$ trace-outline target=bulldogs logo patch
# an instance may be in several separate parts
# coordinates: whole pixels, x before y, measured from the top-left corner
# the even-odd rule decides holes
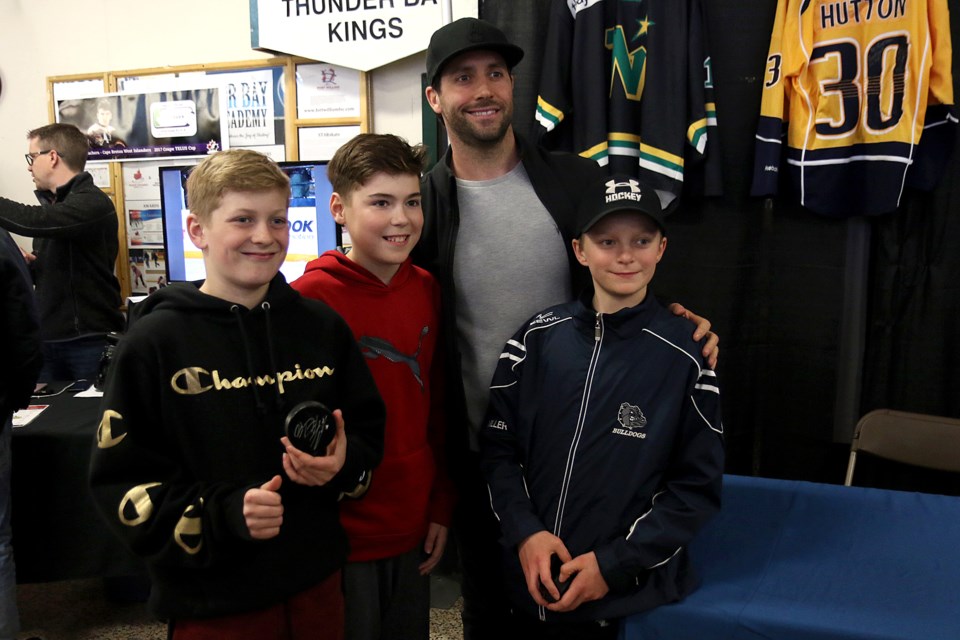
[[[620,405],[618,412],[618,422],[623,428],[614,427],[612,431],[614,434],[641,439],[645,439],[647,434],[636,430],[647,426],[647,420],[640,408],[625,402]]]
[[[623,402],[620,406],[618,414],[618,421],[623,427],[631,430],[644,427],[647,423],[646,419],[639,407]]]

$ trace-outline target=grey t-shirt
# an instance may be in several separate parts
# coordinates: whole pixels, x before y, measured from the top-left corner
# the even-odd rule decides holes
[[[522,165],[518,164],[511,172],[495,179],[484,181],[457,180],[460,221],[453,266],[456,291],[457,329],[469,424],[471,448],[477,450],[479,429],[487,408],[489,385],[504,344],[526,319],[549,306],[571,299],[569,266],[562,236],[556,224],[537,196]]]

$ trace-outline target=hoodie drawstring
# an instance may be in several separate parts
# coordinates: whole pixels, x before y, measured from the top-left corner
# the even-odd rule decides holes
[[[279,370],[277,366],[273,339],[272,335],[271,316],[270,310],[271,306],[269,302],[263,301],[260,305],[264,312],[266,333],[268,352],[269,363],[273,374],[279,376]],[[280,392],[279,379],[274,387],[278,409],[283,406],[282,398]]]
[[[230,307],[230,311],[235,315],[240,331],[247,363],[248,374],[252,380],[256,380],[256,370],[254,364],[249,340],[245,325],[243,321],[243,313],[240,306],[235,304]],[[260,395],[258,384],[252,384],[257,411],[261,415],[265,415],[268,410]]]

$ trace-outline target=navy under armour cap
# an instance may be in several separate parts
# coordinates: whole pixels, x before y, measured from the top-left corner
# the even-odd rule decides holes
[[[607,215],[623,211],[636,211],[646,214],[658,224],[662,233],[666,236],[666,228],[659,196],[654,188],[640,182],[634,177],[622,175],[613,175],[598,181],[587,187],[578,209],[577,220],[578,235],[582,235]]]
[[[451,22],[435,31],[431,37],[426,56],[427,81],[435,86],[437,77],[446,63],[457,55],[474,50],[491,50],[501,54],[510,70],[524,57],[524,50],[511,42],[501,30],[487,21],[468,17]]]

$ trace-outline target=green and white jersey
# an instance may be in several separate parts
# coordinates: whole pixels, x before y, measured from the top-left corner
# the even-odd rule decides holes
[[[696,190],[712,196],[720,193],[720,160],[716,142],[716,109],[713,97],[713,85],[701,0],[556,0],[551,9],[536,116],[544,131],[543,143],[549,147],[573,151],[596,161],[611,172],[631,174],[657,188],[665,205],[681,193],[690,164],[705,162],[704,181]]]

